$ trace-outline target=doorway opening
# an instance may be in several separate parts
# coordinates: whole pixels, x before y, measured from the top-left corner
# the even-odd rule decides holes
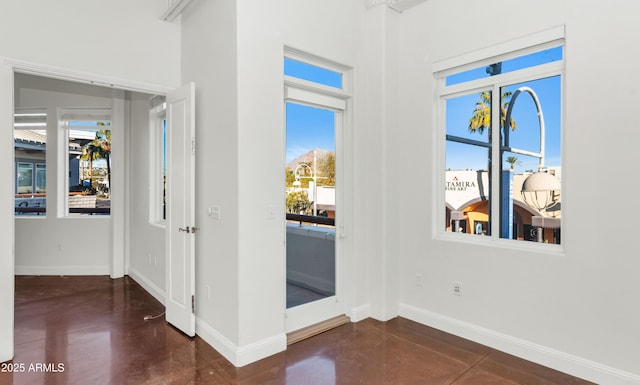
[[[286,144],[285,183],[286,229],[286,312],[285,329],[288,334],[289,344],[348,321],[343,300],[343,267],[345,215],[344,194],[345,179],[344,170],[344,147],[345,117],[349,98],[347,68],[338,64],[297,52],[287,50],[284,60],[285,90],[285,122]]]

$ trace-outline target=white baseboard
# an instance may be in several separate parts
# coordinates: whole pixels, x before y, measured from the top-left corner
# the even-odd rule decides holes
[[[127,274],[133,279],[141,286],[150,294],[163,305],[165,305],[165,291],[150,280],[144,275],[134,268],[130,267],[129,266]]]
[[[239,347],[233,343],[223,335],[198,317],[196,317],[196,334],[198,335],[235,366],[241,367],[280,352],[286,350],[287,343],[286,334],[283,333],[254,343]]]
[[[355,307],[352,308],[349,316],[352,322],[359,322],[368,318],[371,316],[371,311],[370,306],[369,304],[366,304]]]
[[[110,275],[110,268],[108,265],[80,266],[72,266],[68,265],[60,266],[39,266],[17,265],[15,267],[15,275],[25,275],[62,276],[85,275]]]
[[[601,384],[616,385],[625,385],[640,384],[640,375],[627,372],[540,345],[468,323],[410,305],[401,303],[399,307],[399,315],[403,317],[435,328],[485,345],[513,355],[563,372],[581,378]]]

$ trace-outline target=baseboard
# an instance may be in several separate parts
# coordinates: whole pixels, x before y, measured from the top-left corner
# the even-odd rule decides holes
[[[198,317],[196,317],[196,334],[210,345],[236,367],[241,367],[285,350],[287,345],[287,337],[284,333],[258,341],[254,343],[238,347],[227,338]]]
[[[141,286],[150,294],[163,305],[165,305],[165,291],[158,286],[137,270],[135,268],[129,267],[127,273],[129,276]]]
[[[360,305],[351,309],[350,318],[352,322],[359,322],[368,318],[371,316],[371,311],[369,303],[364,305]]]
[[[530,361],[561,371],[568,374],[601,384],[622,385],[640,384],[640,375],[627,372],[543,346],[449,317],[410,305],[401,303],[399,307],[399,315],[403,317],[482,344]]]
[[[86,266],[72,266],[68,265],[60,266],[37,266],[15,265],[15,275],[25,275],[62,276],[85,275],[110,275],[110,268],[108,265],[100,266],[102,265]]]

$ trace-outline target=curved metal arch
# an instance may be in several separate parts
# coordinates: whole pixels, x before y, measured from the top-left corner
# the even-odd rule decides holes
[[[538,170],[544,169],[545,126],[544,119],[541,105],[538,97],[534,90],[526,86],[522,86],[515,91],[511,97],[505,118],[504,131],[504,136],[505,140],[504,145],[506,148],[510,148],[509,139],[509,124],[511,117],[513,107],[518,96],[523,92],[528,93],[532,98],[536,107],[540,129],[540,145]]]

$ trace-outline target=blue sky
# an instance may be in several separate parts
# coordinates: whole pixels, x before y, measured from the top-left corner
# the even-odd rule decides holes
[[[560,76],[540,80],[517,84],[506,87],[507,91],[513,92],[521,86],[527,86],[533,89],[540,101],[545,123],[545,167],[560,166],[560,126],[561,122],[560,99]],[[518,96],[512,112],[512,117],[516,124],[516,129],[510,132],[510,147],[531,151],[538,152],[540,145],[540,129],[536,107],[530,95],[524,92]],[[483,141],[487,141],[488,129],[482,135],[478,133],[469,133],[468,126],[474,110],[476,102],[480,100],[478,93],[447,100],[447,134]],[[487,168],[487,150],[480,147],[471,146],[448,142],[446,152],[446,168],[454,170],[469,169],[478,170]],[[518,162],[515,169],[516,173],[532,169],[537,171],[538,159],[517,154],[506,154],[505,157],[511,155],[517,156]]]
[[[545,124],[545,156],[544,163],[546,167],[560,166],[561,150],[561,80],[559,76],[506,86],[502,91],[515,92],[520,86],[528,86],[534,90],[540,102]],[[538,121],[537,110],[531,96],[523,91],[518,97],[511,114],[516,124],[516,129],[510,133],[510,147],[537,152],[540,146],[540,126]],[[479,94],[475,94],[449,99],[446,106],[447,134],[453,135],[475,140],[488,141],[487,130],[482,134],[477,133],[469,133],[468,126],[476,104],[480,99]],[[446,153],[446,168],[454,170],[487,170],[488,151],[484,148],[447,142]],[[553,61],[562,60],[562,47],[557,47],[507,61],[502,63],[502,73],[505,73]],[[447,84],[457,84],[471,80],[491,76],[486,73],[486,65],[472,70],[447,77]],[[518,158],[515,168],[516,173],[531,170],[537,171],[538,158],[505,152],[505,157],[512,155]],[[504,162],[503,167],[509,167]]]
[[[286,110],[287,128],[286,139],[287,143],[286,152],[286,163],[290,162],[297,157],[314,149],[318,148],[335,151],[335,136],[334,123],[335,115],[333,111],[307,106],[291,103],[286,103]]]
[[[297,157],[317,148],[335,151],[335,132],[334,128],[335,116],[334,111],[287,102],[286,107],[286,163],[290,162]],[[342,75],[336,72],[328,70],[289,59],[285,59],[284,70],[285,75],[315,82],[337,88],[342,88]]]
[[[286,163],[315,148],[335,150],[334,114],[332,111],[291,103],[286,103],[287,135]],[[547,167],[560,166],[561,121],[560,76],[524,83],[511,85],[504,89],[512,92],[521,86],[531,87],[538,96],[542,107],[546,129],[545,150],[546,154],[544,162]],[[535,105],[531,97],[525,92],[518,97],[512,116],[518,128],[510,133],[511,146],[535,152],[539,151],[540,130]],[[482,135],[468,132],[469,120],[472,116],[480,94],[473,94],[447,100],[447,133],[475,140],[487,140],[487,131]],[[446,150],[446,168],[479,170],[487,168],[488,153],[484,148],[448,142]],[[285,58],[284,65],[284,74],[338,88],[342,87],[342,77],[339,73]],[[562,46],[502,62],[502,74],[525,68],[562,59],[563,54]],[[451,85],[489,76],[486,71],[486,65],[447,77],[447,84]],[[519,158],[515,168],[517,174],[526,170],[537,170],[538,158],[508,153],[504,156],[514,155]]]

